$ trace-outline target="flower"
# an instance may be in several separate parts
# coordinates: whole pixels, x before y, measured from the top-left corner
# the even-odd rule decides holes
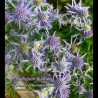
[[[30,61],[32,62],[34,69],[37,68],[40,70],[43,68],[45,62],[43,61],[42,56],[44,54],[35,54],[32,50],[32,57]]]
[[[76,89],[79,94],[83,94],[85,91],[84,86],[82,85],[80,85],[76,87]]]
[[[89,7],[82,7],[82,5],[81,0],[80,1],[77,5],[75,0],[72,0],[72,5],[68,4],[66,4],[68,5],[64,7],[67,8],[68,12],[67,10],[68,15],[72,16],[71,17],[69,20],[71,21],[71,26],[73,26],[77,29],[79,30],[83,30],[86,23],[87,24],[89,25],[91,23],[87,22],[91,19],[88,19],[88,16],[90,16],[88,12]]]
[[[61,77],[60,75],[59,79],[57,75],[56,78],[56,80],[53,80],[54,86],[54,92],[53,90],[54,96],[58,96],[59,93],[60,98],[67,98],[69,95],[69,89],[68,91],[69,86],[67,82],[66,81],[66,77],[65,76]],[[64,93],[65,92],[67,93]],[[64,97],[65,96],[67,97]]]
[[[56,48],[59,44],[60,46],[59,38],[53,35],[54,36],[49,36],[48,41],[47,39],[49,46],[52,48]]]
[[[68,11],[67,10],[68,13],[76,16],[76,18],[79,18],[84,19],[88,17],[89,16],[88,11],[89,7],[82,7],[81,0],[80,1],[77,5],[75,0],[72,0],[72,5],[66,4],[69,5],[64,7],[66,7]]]
[[[17,5],[16,5],[10,0],[8,0],[8,4],[9,2],[13,7],[14,8],[12,13],[10,15],[11,18],[10,19],[8,22],[9,23],[13,21],[17,22],[19,26],[19,30],[21,27],[21,23],[24,22],[28,22],[28,21],[32,15],[33,15],[31,11],[32,9],[32,7],[30,5],[32,1],[32,0],[31,1],[27,1],[27,3],[25,0],[21,0],[17,1]]]
[[[77,53],[77,55],[72,58],[71,63],[72,61],[72,67],[74,68],[73,73],[74,76],[75,74],[76,69],[79,69],[81,72],[82,74],[82,69],[84,65],[90,65],[88,63],[84,62],[83,58],[88,54],[86,52],[83,56],[79,56],[79,53],[80,49]]]
[[[52,28],[51,24],[52,20],[52,13],[49,11],[37,11],[35,15],[35,19],[34,22],[36,25],[38,29],[38,31],[43,28],[45,28],[47,30]]]
[[[89,38],[93,36],[93,31],[91,29],[88,31],[81,30],[80,33],[83,38]]]
[[[76,93],[79,93],[79,95],[84,94],[85,91],[86,93],[86,89],[84,88],[84,84],[81,84],[79,79],[77,79],[75,84],[72,84],[76,87],[75,91],[76,89]],[[74,90],[73,89],[73,91],[74,91]]]
[[[63,88],[65,89],[62,89],[61,95],[58,91],[58,95],[57,93],[56,98],[68,98],[70,93],[70,90],[67,88]]]
[[[82,58],[78,56],[77,56],[73,59],[72,63],[73,67],[78,68],[82,68],[84,66],[84,62]]]
[[[93,92],[92,91],[88,91],[87,93],[86,91],[85,97],[88,98],[93,98]]]
[[[64,73],[71,71],[69,70],[70,66],[70,61],[69,63],[63,55],[62,60],[56,61],[55,66],[56,69],[53,70],[53,72],[57,72],[61,74],[61,73],[66,74]]]
[[[78,50],[78,47],[77,49],[78,45],[79,45],[83,42],[81,40],[78,42],[76,42],[77,38],[77,35],[75,35],[73,36],[71,36],[71,40],[70,44],[66,41],[64,40],[65,43],[67,47],[67,49],[74,53],[75,52],[79,51]],[[73,41],[74,36],[75,37],[74,41]]]

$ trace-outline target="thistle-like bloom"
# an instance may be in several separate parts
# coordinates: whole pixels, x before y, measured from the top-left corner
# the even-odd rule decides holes
[[[38,29],[38,31],[43,28],[45,28],[47,30],[52,28],[51,24],[52,20],[52,13],[49,11],[37,11],[35,17],[34,23],[35,23]]]
[[[32,57],[30,61],[32,62],[34,69],[37,68],[41,71],[42,71],[44,64],[45,63],[42,58],[43,54],[40,53],[36,54],[32,51]],[[30,66],[31,66],[31,65],[30,64]]]
[[[89,20],[88,17],[89,16],[90,16],[88,12],[89,7],[82,7],[81,0],[80,1],[77,5],[75,0],[72,0],[72,5],[68,4],[66,4],[68,5],[64,7],[66,7],[68,11],[67,12],[70,16],[71,14],[70,22],[71,20],[71,26],[73,26],[77,29],[79,30],[83,30],[84,25],[87,24],[88,20]]]
[[[30,5],[32,1],[32,0],[31,1],[27,1],[27,2],[24,0],[20,0],[16,3],[18,4],[16,5],[10,0],[8,0],[8,4],[9,3],[14,7],[13,11],[10,15],[11,17],[10,21],[7,22],[9,23],[13,21],[17,22],[19,26],[19,30],[21,27],[21,23],[24,22],[28,22],[28,21],[32,15],[33,15],[31,11],[32,9],[32,7]]]
[[[80,85],[76,87],[76,89],[79,94],[83,94],[85,91],[84,86],[82,85]]]
[[[27,67],[26,71],[31,67],[35,68],[34,69],[34,71],[36,67],[37,68],[41,71],[43,71],[43,67],[45,62],[44,61],[42,57],[44,55],[40,53],[35,54],[33,50],[32,53],[32,55],[30,60],[20,60],[22,63],[29,62],[33,63]]]
[[[57,72],[61,74],[61,73],[66,74],[64,73],[71,71],[69,70],[70,66],[70,62],[68,62],[64,56],[63,56],[62,60],[58,61],[56,61],[55,68],[57,69],[53,70],[53,72]]]
[[[93,92],[92,91],[88,91],[87,93],[86,91],[85,97],[88,98],[93,98]]]
[[[87,31],[81,30],[80,33],[83,38],[89,38],[93,36],[93,31],[91,30]]]
[[[72,5],[66,4],[69,6],[64,6],[69,10],[67,12],[70,14],[75,15],[78,19],[78,17],[84,19],[88,17],[89,16],[88,11],[89,7],[82,7],[81,0],[80,1],[77,5],[75,0],[72,0]]]
[[[17,37],[18,41],[19,42],[11,42],[11,44],[14,48],[15,46],[15,50],[17,51],[17,60],[24,59],[28,59],[26,58],[30,56],[29,53],[29,49],[31,48],[30,45],[32,43],[28,43],[28,35],[23,35],[22,33],[20,34],[14,34],[16,35],[13,34],[13,36]],[[12,30],[13,31],[9,33],[14,33],[16,33]]]
[[[84,62],[82,58],[78,56],[77,56],[73,59],[72,63],[73,67],[78,68],[76,69],[81,68],[84,66]]]
[[[72,67],[74,68],[73,73],[74,76],[76,69],[79,69],[81,72],[82,74],[82,69],[84,65],[90,65],[88,63],[84,62],[83,58],[88,54],[86,52],[83,56],[79,56],[79,50],[77,53],[77,56],[73,57],[72,62]]]
[[[31,60],[32,64],[36,67],[34,68],[38,67],[39,69],[41,66],[42,64],[43,66],[43,63],[40,57],[41,56],[38,56],[34,54],[33,53]]]
[[[71,36],[71,40],[70,44],[66,41],[64,40],[65,43],[68,49],[69,50],[74,53],[75,52],[79,51],[78,50],[77,46],[78,48],[78,44],[79,46],[82,42],[81,39],[78,43],[77,41],[76,43],[77,37],[76,35],[73,36]],[[73,42],[73,40],[74,36],[75,38]]]
[[[86,91],[85,87],[84,89],[84,84],[81,84],[79,79],[77,79],[75,84],[72,84],[76,87],[75,91],[76,89],[76,93],[79,93],[79,95],[84,94]],[[73,91],[74,91],[74,90],[73,89]]]
[[[55,48],[60,45],[60,43],[59,38],[53,35],[54,36],[49,36],[47,41],[49,45],[49,47],[54,49]]]
[[[69,98],[70,90],[67,88],[63,88],[65,89],[62,89],[62,97],[61,97],[61,93],[60,95],[59,91],[56,97],[57,98],[65,98]]]
[[[68,90],[69,86],[67,82],[66,81],[66,77],[59,77],[59,79],[57,75],[56,78],[58,79],[54,80],[53,79],[54,85],[54,92],[53,90],[54,94],[54,98],[56,95],[57,97],[59,93],[60,97],[60,98],[64,98],[64,97],[64,96],[68,96],[66,97],[65,98],[66,98],[69,96],[69,92],[70,91],[66,91],[64,92],[68,92],[68,93],[64,93],[63,94],[64,90]]]

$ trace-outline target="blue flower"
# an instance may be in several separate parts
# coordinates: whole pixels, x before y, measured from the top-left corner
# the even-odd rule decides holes
[[[63,56],[62,60],[56,61],[55,66],[55,70],[54,68],[53,72],[57,72],[61,74],[61,73],[65,74],[67,74],[65,73],[70,71],[69,67],[70,69],[70,65],[71,63],[67,61],[65,57]]]
[[[88,11],[89,7],[82,7],[81,0],[80,1],[77,5],[75,0],[72,0],[72,5],[66,4],[69,6],[64,6],[69,10],[67,12],[70,14],[75,15],[75,16],[83,19],[88,17],[89,16]]]
[[[93,98],[93,92],[92,91],[88,91],[87,93],[86,91],[85,97],[88,98]]]
[[[66,4],[68,5],[64,7],[66,7],[68,11],[67,10],[67,14],[71,16],[69,20],[70,20],[71,24],[71,26],[75,27],[77,30],[83,30],[84,25],[87,24],[90,19],[88,19],[88,16],[90,16],[88,12],[89,7],[82,7],[82,5],[81,0],[80,1],[77,5],[75,0],[72,0],[72,5],[68,4]]]
[[[9,21],[7,22],[10,23],[14,21],[18,23],[19,27],[20,30],[22,24],[20,23],[24,22],[28,22],[29,19],[30,21],[30,17],[32,17],[33,13],[32,15],[31,9],[32,11],[32,6],[30,6],[30,5],[32,1],[32,0],[31,1],[27,1],[27,3],[25,0],[21,0],[17,1],[17,5],[15,4],[10,0],[8,0],[8,4],[9,2],[13,7],[14,8],[12,13],[10,13],[10,17],[11,17]]]
[[[78,51],[78,45],[79,45],[83,42],[81,40],[78,42],[76,42],[77,38],[77,35],[73,35],[75,36],[71,36],[71,39],[69,44],[65,39],[64,41],[66,45],[67,49],[73,53]],[[73,42],[73,38],[75,38],[74,40]]]
[[[77,56],[73,59],[72,63],[73,67],[78,68],[76,69],[81,68],[84,66],[84,62],[82,58],[78,56]]]
[[[54,36],[49,36],[48,41],[49,46],[52,48],[54,48],[58,46],[59,44],[60,46],[60,43],[59,38],[53,35]]]
[[[55,81],[53,78],[54,88],[53,94],[54,92],[54,97],[58,96],[59,94],[60,98],[67,98],[68,98],[69,94],[69,86],[67,80],[66,82],[66,77],[65,76],[61,77],[61,75],[59,78],[57,75]],[[65,92],[66,92],[66,93],[65,94]],[[65,96],[66,96],[67,97],[65,97]]]
[[[34,22],[36,24],[38,31],[43,28],[47,30],[52,28],[51,21],[52,23],[52,13],[49,11],[36,11]]]
[[[83,38],[89,38],[93,36],[93,31],[91,30],[87,31],[81,30],[80,33]]]

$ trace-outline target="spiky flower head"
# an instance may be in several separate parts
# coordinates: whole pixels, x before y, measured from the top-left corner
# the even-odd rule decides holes
[[[53,27],[51,25],[52,19],[52,13],[48,11],[41,11],[36,13],[36,18],[35,23],[40,31],[41,28],[49,29]],[[36,22],[36,20],[37,20],[37,21]]]
[[[53,35],[54,36],[49,36],[48,41],[49,46],[53,48],[57,47],[60,43],[59,40],[59,38]]]
[[[42,55],[39,55],[35,54],[32,50],[32,56],[31,61],[34,67],[35,68],[39,68],[41,71],[43,64],[44,66],[44,62],[41,56]]]
[[[83,85],[80,85],[76,87],[77,92],[80,94],[82,94],[86,91]]]
[[[19,30],[21,27],[21,23],[24,22],[28,22],[28,19],[29,21],[31,16],[32,18],[32,11],[31,13],[32,7],[30,5],[32,1],[28,1],[26,2],[25,0],[21,0],[17,1],[16,5],[13,1],[9,0],[8,1],[13,7],[14,8],[12,13],[10,14],[11,18],[10,21],[7,22],[9,23],[13,21],[17,22],[19,26]]]
[[[77,5],[76,2],[76,0],[72,0],[72,5],[68,4],[66,5],[68,6],[64,6],[67,8],[67,14],[70,16],[69,19],[72,27],[74,27],[78,30],[83,30],[85,28],[85,24],[91,25],[90,24],[92,23],[87,22],[90,20],[88,16],[90,16],[88,12],[89,7],[82,7],[82,3],[81,0],[80,1]]]
[[[63,76],[63,77],[59,77],[56,75],[56,77],[57,79],[56,80],[53,80],[54,83],[54,91],[53,92],[54,92],[54,96],[58,96],[58,92],[61,97],[61,98],[64,98],[63,96],[64,96],[65,94],[63,95],[63,93],[62,93],[65,88],[67,90],[69,88],[69,85],[67,84],[67,82],[66,82],[66,77]],[[65,98],[67,98],[65,97]]]
[[[88,98],[93,98],[93,92],[92,91],[88,91],[87,93],[86,91],[85,97]]]
[[[31,59],[32,63],[37,66],[37,65],[41,63],[41,59],[39,58],[35,55],[33,55],[33,57]]]
[[[56,62],[55,66],[56,68],[57,69],[53,71],[56,72],[57,72],[65,74],[65,73],[69,71],[70,66],[70,62],[68,62],[64,56],[63,56],[62,60]]]
[[[93,36],[93,31],[91,30],[87,31],[81,30],[80,33],[81,34],[83,38],[89,38]]]
[[[48,92],[44,89],[42,89],[40,93],[43,97],[44,98],[48,95]]]
[[[66,84],[67,84],[65,80],[65,78],[62,78],[55,80],[54,88],[55,86],[57,90],[61,89],[67,86]]]
[[[17,21],[20,20],[25,20],[27,15],[27,10],[23,7],[16,7],[13,13],[14,17]]]
[[[56,96],[56,98],[68,98],[70,93],[70,90],[68,88],[64,88],[63,90],[62,88],[62,93],[60,95],[59,91]]]
[[[79,45],[83,42],[81,40],[77,42],[77,35],[73,35],[72,37],[71,35],[70,43],[68,43],[65,39],[64,41],[67,47],[67,49],[73,53],[75,52],[78,53],[76,52],[80,49],[78,49],[78,45]],[[73,41],[73,39],[74,39],[74,40]]]
[[[76,56],[72,61],[72,66],[77,69],[79,68],[80,69],[84,66],[84,62],[82,58],[80,56]]]
[[[82,6],[81,2],[82,4],[81,0],[80,1],[77,5],[75,0],[72,0],[72,5],[66,4],[69,6],[64,6],[69,10],[67,11],[69,14],[76,15],[78,17],[83,18],[81,19],[86,18],[89,16],[88,11],[89,7],[82,7]]]

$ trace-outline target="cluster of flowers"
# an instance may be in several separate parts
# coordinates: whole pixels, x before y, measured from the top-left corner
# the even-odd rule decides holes
[[[30,69],[34,69],[35,72],[36,70],[40,73],[45,73],[47,77],[45,78],[52,78],[52,80],[46,82],[54,85],[52,86],[54,87],[49,87],[39,90],[35,90],[35,91],[39,96],[39,98],[67,98],[69,97],[71,92],[70,90],[70,86],[73,85],[75,89],[76,93],[78,93],[80,97],[81,96],[86,96],[86,98],[93,98],[93,94],[91,89],[87,90],[85,88],[85,80],[87,76],[91,81],[90,85],[92,85],[92,78],[89,74],[88,76],[88,71],[92,70],[92,66],[84,61],[83,59],[87,54],[86,52],[83,56],[79,56],[80,50],[77,46],[81,44],[82,44],[83,40],[92,37],[93,35],[91,26],[92,22],[89,18],[90,15],[89,15],[88,11],[89,7],[82,7],[82,5],[81,1],[77,4],[75,0],[72,0],[72,5],[68,4],[65,7],[67,11],[66,13],[60,14],[57,8],[54,10],[53,6],[46,2],[46,0],[5,0],[5,25],[8,26],[13,25],[18,26],[18,28],[16,32],[15,28],[10,30],[10,33],[8,37],[6,34],[6,40],[9,42],[6,44],[5,55],[5,72],[6,78],[13,82],[13,76],[12,72],[14,68],[18,68],[18,72],[24,68],[26,72]],[[53,35],[50,35],[50,31],[52,27],[52,23],[55,21],[58,21],[58,24],[61,29],[63,25],[71,24],[70,25],[71,29],[73,27],[77,29],[80,33],[75,35],[71,35],[71,39],[69,44],[64,38],[63,45],[60,40],[60,37],[56,36],[56,32],[53,33]],[[86,65],[88,69],[89,70],[84,70],[83,69],[84,65]],[[36,35],[37,33],[39,37],[40,35],[40,40],[36,39]],[[27,67],[23,65],[25,64],[23,63],[30,63]],[[84,80],[84,84],[80,81]],[[79,41],[78,37],[81,37]],[[12,75],[9,75],[9,71],[10,73]],[[11,38],[15,38],[16,39],[11,39]]]

